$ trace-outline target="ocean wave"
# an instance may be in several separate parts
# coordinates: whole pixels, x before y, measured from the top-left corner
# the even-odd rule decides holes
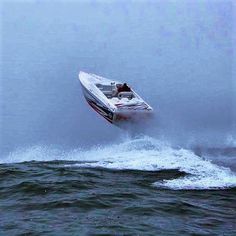
[[[190,150],[179,148],[173,148],[168,144],[150,137],[143,137],[141,138],[123,140],[121,143],[107,146],[97,146],[87,150],[77,149],[66,152],[51,148],[39,146],[35,146],[24,150],[23,149],[12,153],[0,162],[3,163],[15,163],[33,161],[51,161],[55,160],[68,161],[75,161],[69,164],[64,164],[64,167],[71,168],[106,168],[118,170],[129,170],[152,171],[171,170],[175,169],[187,174],[183,177],[154,182],[153,185],[158,188],[164,188],[176,190],[181,190],[222,189],[231,188],[236,186],[236,174],[228,168],[219,166],[204,158],[196,155]]]

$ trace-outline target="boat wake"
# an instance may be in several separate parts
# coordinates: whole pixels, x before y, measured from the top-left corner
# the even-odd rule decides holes
[[[63,163],[63,168],[105,168],[119,170],[161,171],[176,170],[185,173],[185,175],[177,178],[176,176],[168,179],[164,179],[153,183],[154,187],[176,190],[192,190],[215,189],[226,189],[236,187],[236,174],[228,168],[216,165],[203,157],[198,156],[189,150],[172,148],[171,146],[165,143],[149,137],[141,137],[143,138],[127,139],[121,143],[103,147],[99,146],[94,147],[90,150],[77,149],[67,152],[56,149],[40,146],[36,146],[23,150],[19,150],[8,155],[8,156],[1,160],[1,164],[12,163],[19,163],[33,161],[51,161],[55,160],[62,161],[73,161],[71,162]]]

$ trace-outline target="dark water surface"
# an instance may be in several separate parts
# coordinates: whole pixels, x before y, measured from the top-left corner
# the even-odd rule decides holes
[[[225,167],[219,166],[187,150],[177,150],[158,144],[156,140],[146,139],[132,140],[118,145],[86,151],[75,150],[71,153],[55,154],[55,150],[46,150],[39,147],[13,154],[5,161],[18,161],[19,157],[25,157],[31,153],[32,161],[8,164],[4,163],[0,165],[0,232],[4,235],[14,235],[23,234],[36,235],[40,234],[59,235],[236,235],[236,206],[235,202],[236,186],[236,174]],[[50,154],[52,159],[72,159],[68,161],[64,160],[54,161],[36,161],[44,157],[50,160]],[[191,158],[193,162],[185,163],[185,158]],[[112,157],[110,151],[117,150]],[[77,157],[84,161],[75,161]]]
[[[195,191],[178,191],[158,189],[151,185],[154,181],[179,177],[184,174],[176,170],[176,171],[147,172],[143,171],[118,171],[99,168],[90,169],[84,168],[66,168],[62,166],[71,163],[59,162],[32,162],[12,165],[2,165],[0,170],[1,176],[1,232],[6,235],[47,233],[60,234],[74,234],[78,235],[87,234],[113,234],[117,235],[130,234],[148,235],[169,234],[178,235],[185,234],[208,235],[235,235],[236,231],[235,219],[236,213],[236,205],[232,204],[235,200],[236,189],[211,191],[207,190]]]

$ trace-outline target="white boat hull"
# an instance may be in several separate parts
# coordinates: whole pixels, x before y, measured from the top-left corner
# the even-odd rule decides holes
[[[99,83],[108,84],[114,82],[105,78],[97,76],[93,74],[89,74],[84,72],[80,72],[79,77],[81,84],[83,93],[86,100],[91,107],[99,114],[107,120],[107,121],[116,125],[119,125],[125,122],[141,122],[146,119],[150,118],[153,113],[153,109],[145,102],[135,93],[136,98],[134,103],[132,100],[124,102],[121,98],[121,100],[117,99],[117,101],[111,98],[109,99],[101,92],[99,90],[95,85]],[[120,82],[115,82],[118,83]]]

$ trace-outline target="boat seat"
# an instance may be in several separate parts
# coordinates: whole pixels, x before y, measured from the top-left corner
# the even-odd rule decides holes
[[[113,96],[112,91],[102,91],[104,95],[108,98],[111,98]]]
[[[119,100],[120,99],[125,98],[132,99],[134,97],[133,92],[119,92],[118,95]]]

